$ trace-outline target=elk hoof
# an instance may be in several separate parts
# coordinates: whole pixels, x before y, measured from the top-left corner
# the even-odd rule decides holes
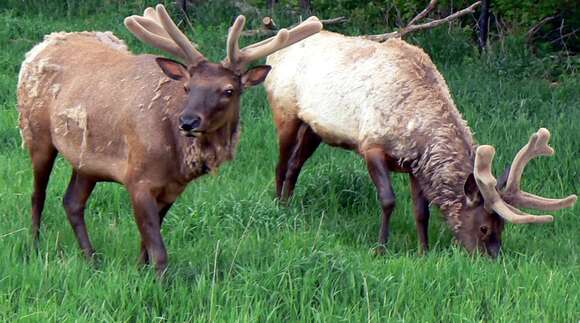
[[[371,249],[371,254],[376,257],[384,256],[386,253],[386,246],[384,245],[379,245]]]

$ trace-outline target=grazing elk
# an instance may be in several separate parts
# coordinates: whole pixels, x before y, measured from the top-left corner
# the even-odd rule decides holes
[[[268,56],[267,63],[274,68],[266,79],[265,84],[278,133],[279,147],[279,160],[276,170],[276,195],[284,201],[292,195],[301,168],[322,142],[355,151],[365,159],[370,176],[377,189],[382,211],[382,223],[380,228],[377,252],[382,252],[388,237],[389,219],[395,205],[395,198],[390,179],[390,171],[409,172],[417,232],[422,250],[428,250],[427,232],[430,202],[440,207],[457,240],[469,251],[480,250],[494,257],[499,253],[504,220],[516,223],[540,223],[552,221],[552,217],[526,215],[513,207],[519,206],[547,210],[555,210],[573,205],[577,198],[573,195],[561,200],[549,200],[518,191],[523,168],[531,156],[553,153],[546,143],[549,137],[548,131],[542,128],[517,156],[511,168],[505,190],[491,175],[489,167],[492,151],[490,146],[476,146],[470,130],[454,104],[445,81],[428,56],[422,50],[399,39],[391,39],[381,43],[358,37],[349,37],[330,32],[322,31],[299,44]]]
[[[22,137],[30,153],[34,175],[34,191],[32,197],[32,228],[34,239],[38,239],[46,188],[56,155],[60,152],[73,166],[72,176],[64,198],[64,207],[77,239],[86,257],[91,258],[95,252],[89,240],[84,220],[85,204],[98,181],[113,181],[123,184],[130,194],[136,220],[142,238],[140,260],[144,263],[153,262],[159,275],[165,270],[167,256],[160,230],[165,214],[190,181],[216,168],[222,163],[233,158],[239,135],[239,114],[240,96],[245,89],[263,82],[270,70],[270,66],[258,66],[245,71],[247,64],[320,31],[322,25],[313,19],[290,30],[281,30],[276,36],[240,50],[238,40],[245,23],[243,15],[238,17],[229,31],[227,43],[227,57],[220,63],[210,63],[176,26],[162,5],[145,10],[144,16],[132,16],[125,19],[125,25],[140,40],[182,59],[185,65],[168,59],[149,55],[132,55],[123,42],[108,32],[52,33],[28,53],[21,69],[18,86],[18,104]]]

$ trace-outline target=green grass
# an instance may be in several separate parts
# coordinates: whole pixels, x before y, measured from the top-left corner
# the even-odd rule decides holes
[[[406,175],[393,176],[398,203],[393,219],[387,256],[376,258],[368,252],[375,244],[379,222],[379,209],[374,190],[361,160],[354,154],[322,146],[304,169],[293,202],[287,207],[279,206],[273,197],[277,143],[264,89],[253,89],[243,96],[243,133],[236,160],[222,167],[217,176],[208,176],[193,182],[172,208],[162,229],[171,261],[168,277],[162,284],[156,282],[153,271],[136,266],[140,241],[126,192],[117,184],[100,184],[92,196],[87,215],[89,233],[102,261],[95,269],[84,261],[60,203],[70,172],[68,164],[59,158],[51,179],[43,223],[40,252],[31,251],[30,218],[31,169],[27,153],[19,147],[15,91],[17,75],[24,54],[47,33],[60,30],[112,30],[137,52],[149,51],[120,27],[123,15],[133,12],[130,4],[107,11],[80,9],[58,19],[58,12],[22,13],[23,7],[0,10],[0,321],[234,321],[257,322],[311,321],[502,322],[577,322],[580,317],[580,220],[577,209],[555,212],[556,222],[545,225],[508,225],[504,237],[504,256],[498,261],[470,256],[453,244],[449,231],[434,209],[430,228],[432,251],[426,256],[419,256]],[[431,53],[449,85],[458,106],[476,134],[477,141],[497,146],[496,171],[502,168],[540,125],[551,129],[557,156],[532,162],[525,176],[525,189],[542,195],[559,196],[579,191],[580,147],[580,75],[563,75],[553,84],[527,69],[526,60],[495,52],[503,64],[491,59],[481,61],[470,49],[444,31],[416,38]],[[195,38],[203,52],[216,61],[224,55],[227,20],[220,24],[195,26]],[[22,1],[23,6],[51,4],[45,1]]]

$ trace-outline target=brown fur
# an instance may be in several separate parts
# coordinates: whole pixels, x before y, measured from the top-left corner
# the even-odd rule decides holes
[[[32,214],[34,235],[37,240],[46,187],[56,153],[61,153],[73,166],[73,174],[64,200],[65,208],[80,245],[87,257],[91,258],[94,252],[84,225],[84,207],[97,181],[113,181],[123,184],[130,193],[138,226],[142,236],[141,262],[147,262],[152,257],[159,274],[165,270],[167,256],[159,230],[165,214],[190,181],[218,168],[223,162],[233,159],[240,132],[239,125],[239,100],[244,87],[261,83],[270,68],[258,67],[241,76],[221,65],[202,61],[188,71],[176,62],[164,61],[165,65],[177,72],[182,79],[178,81],[169,79],[160,68],[161,64],[154,55],[131,55],[122,41],[107,33],[57,33],[47,36],[44,42],[31,51],[22,66],[18,88],[18,107],[23,140],[30,153],[35,177]],[[184,135],[180,117],[186,114],[200,115],[202,121],[195,134]],[[223,96],[225,87],[232,90],[233,95]]]

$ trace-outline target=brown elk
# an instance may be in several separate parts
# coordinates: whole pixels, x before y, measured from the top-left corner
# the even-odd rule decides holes
[[[29,52],[21,69],[18,86],[18,104],[22,137],[30,153],[34,176],[34,191],[32,197],[32,229],[35,242],[38,237],[47,184],[56,155],[60,152],[73,166],[72,176],[64,198],[64,207],[79,244],[86,257],[92,258],[94,250],[89,240],[84,220],[85,204],[98,181],[120,182],[129,191],[137,224],[142,238],[140,260],[144,263],[153,262],[158,273],[164,273],[167,256],[160,230],[163,219],[173,203],[190,181],[216,168],[222,163],[233,158],[239,135],[239,114],[240,96],[245,89],[263,82],[270,70],[270,66],[258,66],[246,71],[247,64],[320,31],[322,25],[315,20],[310,20],[290,30],[281,30],[276,36],[239,50],[238,40],[246,18],[238,16],[228,34],[226,59],[219,63],[210,63],[176,26],[161,4],[156,9],[148,8],[142,16],[132,16],[125,19],[126,27],[142,41],[180,58],[185,64],[152,55],[132,55],[124,43],[109,32],[53,33]]]
[[[365,159],[370,176],[377,189],[382,212],[377,252],[382,253],[388,238],[389,220],[395,205],[395,198],[390,179],[390,171],[409,173],[416,226],[422,250],[428,250],[428,236],[429,202],[440,207],[457,240],[469,251],[479,250],[496,257],[500,250],[504,220],[516,223],[540,223],[552,221],[551,216],[533,216],[524,214],[514,207],[528,207],[544,210],[554,210],[572,206],[576,200],[575,195],[559,200],[544,199],[518,190],[524,164],[533,156],[553,153],[546,143],[550,133],[543,129],[533,136],[529,145],[518,154],[510,170],[497,185],[489,170],[491,148],[487,146],[476,147],[471,131],[455,106],[445,81],[429,57],[420,49],[396,38],[380,43],[369,39],[382,40],[389,38],[379,35],[368,37],[349,37],[330,32],[323,31],[296,46],[285,49],[269,56],[266,63],[274,67],[266,79],[265,84],[278,134],[279,148],[279,160],[276,169],[276,192],[278,197],[284,200],[291,197],[301,169],[306,161],[315,151],[321,142],[355,151]]]

